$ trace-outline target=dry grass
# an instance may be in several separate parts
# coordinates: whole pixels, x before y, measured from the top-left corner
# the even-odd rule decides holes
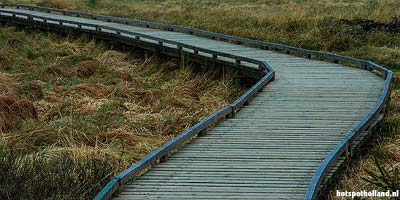
[[[36,110],[31,101],[24,99],[20,99],[20,97],[12,95],[8,95],[10,96],[0,96],[0,130],[5,132],[19,126],[23,120],[32,119],[38,118],[37,117],[37,115]]]
[[[5,38],[0,43],[0,50],[7,59],[0,61],[0,87],[4,93],[0,95],[0,145],[6,169],[3,175],[8,177],[4,181],[20,180],[25,184],[31,184],[28,180],[20,178],[22,172],[11,170],[18,165],[23,165],[27,170],[24,175],[35,180],[43,179],[56,187],[48,187],[41,183],[36,188],[26,187],[25,193],[39,191],[37,195],[26,196],[13,194],[15,198],[31,199],[52,198],[72,199],[89,198],[112,176],[143,157],[200,120],[235,99],[244,90],[233,83],[230,78],[218,79],[210,74],[195,74],[187,67],[182,67],[171,61],[161,61],[155,58],[144,60],[132,57],[129,52],[121,52],[110,50],[84,38],[66,40],[51,34],[18,32],[11,28],[0,28],[0,38]],[[55,176],[54,179],[43,178],[47,173],[54,173],[52,163],[65,170],[71,180],[60,183],[62,177]],[[0,179],[0,188],[10,188],[0,191],[0,198],[6,198],[15,190]],[[72,187],[76,180],[72,178],[74,174],[80,174],[82,184]],[[101,166],[93,163],[104,163],[105,169],[97,169]],[[28,155],[35,160],[25,160]],[[46,196],[48,190],[55,193]],[[81,195],[74,191],[84,191]],[[96,187],[89,190],[88,185]],[[86,167],[88,171],[79,171]],[[40,167],[47,168],[40,171]]]
[[[43,3],[41,4],[45,4],[45,5],[60,9],[67,9],[71,7],[71,5],[68,1],[54,0],[45,0],[41,2]]]
[[[37,94],[36,86],[34,83],[30,84],[32,92],[25,96],[18,95],[17,92],[21,84],[15,83],[13,79],[18,79],[19,75],[17,74],[11,74],[0,72],[0,87],[2,91],[2,94],[0,94],[0,131],[5,132],[9,131],[14,128],[19,126],[24,120],[37,118],[37,112],[31,100],[27,99],[30,98],[36,97],[36,95],[40,96],[40,94]]]

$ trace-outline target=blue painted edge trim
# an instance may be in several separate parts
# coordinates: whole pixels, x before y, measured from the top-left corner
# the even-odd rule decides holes
[[[275,71],[270,71],[264,76],[255,84],[248,90],[243,94],[236,100],[231,104],[233,111],[237,111],[241,106],[250,100],[257,94],[257,92],[269,82],[271,81],[274,76]]]
[[[141,160],[137,162],[130,167],[119,174],[103,188],[93,200],[101,200],[108,199],[125,181],[120,180],[126,179],[130,180],[134,176],[133,172],[138,172],[144,169],[140,169],[145,165],[152,164],[155,160],[159,159],[158,157],[161,152],[168,151],[169,148],[179,143],[183,143],[182,140],[186,140],[192,137],[199,132],[213,123],[227,115],[234,112],[233,107],[237,104],[232,103],[207,117],[196,124],[151,153]],[[269,81],[273,79],[274,75],[274,71],[270,71],[262,78],[252,87],[248,90],[237,100],[234,102],[239,103],[248,97],[257,92],[257,90],[261,88],[266,85]],[[264,68],[267,69],[272,69],[269,65],[265,65]],[[115,181],[114,179],[119,180]],[[267,63],[263,62],[265,64]]]
[[[163,145],[159,148],[151,153],[141,160],[137,162],[130,167],[119,174],[108,183],[96,196],[93,200],[101,200],[106,199],[110,196],[122,185],[121,180],[126,179],[130,179],[131,177],[127,178],[127,176],[135,176],[131,172],[142,171],[141,167],[145,165],[152,164],[156,160],[158,160],[162,153],[169,150],[176,145],[178,145],[192,137],[203,129],[207,125],[212,123],[219,118],[232,112],[232,106],[227,106],[210,115],[193,126],[168,142]]]
[[[104,186],[102,190],[92,199],[95,200],[100,200],[104,199],[104,197],[108,196],[108,195],[110,192],[113,193],[117,190],[117,186],[118,188],[120,184],[120,178],[118,177],[114,177],[113,179],[108,182],[106,186]]]
[[[189,139],[186,137],[191,137],[203,130],[205,127],[203,126],[207,126],[231,112],[232,108],[231,106],[227,106],[213,113],[199,122],[194,125],[179,135],[169,141],[156,150],[149,154],[143,159],[133,165],[116,176],[122,179],[127,176],[133,171],[134,171],[144,164],[147,160],[149,160],[159,155],[160,153],[174,145],[178,145],[183,142],[181,141],[184,139]]]
[[[379,71],[385,71],[385,83],[380,96],[378,100],[374,106],[368,114],[351,130],[345,136],[328,155],[321,164],[315,173],[308,188],[304,200],[313,200],[317,198],[318,193],[317,191],[320,184],[326,176],[327,173],[332,164],[348,149],[351,142],[355,140],[359,133],[363,131],[367,126],[370,123],[374,120],[375,115],[378,114],[386,102],[386,101],[390,94],[390,86],[393,75],[392,71],[385,68],[371,61],[365,61],[367,65]]]

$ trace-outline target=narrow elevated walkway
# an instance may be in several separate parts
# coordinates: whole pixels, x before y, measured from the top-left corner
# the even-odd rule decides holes
[[[270,52],[265,52],[265,59],[269,61],[277,74],[275,81],[271,83],[232,119],[225,120],[208,132],[206,136],[197,139],[192,143],[181,149],[167,161],[156,166],[144,175],[126,185],[124,189],[117,199],[139,199],[143,198],[156,199],[160,198],[165,199],[303,199],[312,177],[318,167],[331,150],[339,143],[347,132],[355,126],[368,112],[373,106],[380,93],[383,83],[381,78],[369,72],[333,64],[292,57],[282,54],[278,55]]]
[[[118,28],[169,40],[177,41],[202,48],[265,61],[276,71],[276,79],[269,84],[231,119],[226,119],[213,128],[203,137],[198,138],[175,153],[168,160],[155,166],[143,175],[125,185],[116,199],[303,199],[314,173],[326,157],[351,129],[355,127],[373,107],[381,94],[385,80],[371,72],[338,64],[297,57],[290,55],[213,40],[183,33],[172,32],[68,16],[18,9],[1,9],[0,16],[11,16],[11,13],[1,13],[5,11],[29,14],[38,22],[44,21],[36,17],[48,17],[47,23],[58,23],[57,19],[67,20]],[[256,64],[244,63],[246,67],[257,68]],[[74,24],[62,23],[67,27],[74,27]],[[141,38],[142,41],[154,43],[154,41]],[[212,55],[204,52],[203,56],[212,57]],[[230,63],[236,61],[227,59]]]

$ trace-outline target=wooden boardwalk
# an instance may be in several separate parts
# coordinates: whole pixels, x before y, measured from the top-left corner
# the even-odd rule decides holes
[[[275,80],[262,89],[260,93],[238,112],[234,118],[224,120],[214,127],[204,136],[196,139],[173,154],[168,160],[153,167],[143,175],[127,183],[115,199],[279,199],[303,199],[314,173],[326,157],[351,129],[355,127],[374,106],[380,96],[385,80],[372,72],[338,64],[304,58],[277,52],[248,47],[177,32],[172,32],[121,24],[19,9],[0,9],[9,11],[29,14],[34,17],[43,17],[75,21],[90,24],[98,24],[180,42],[203,48],[268,62],[277,74]],[[256,64],[242,63],[246,67],[257,68]],[[64,22],[64,26],[76,26]],[[204,53],[203,56],[211,57],[213,55]],[[151,40],[141,39],[147,42],[155,42]],[[10,14],[2,13],[3,17]],[[235,61],[227,59],[228,63]],[[46,23],[53,23],[50,19]]]
[[[383,84],[382,79],[366,71],[304,59],[291,58],[286,55],[279,55],[282,60],[270,61],[277,74],[276,80],[271,83],[232,119],[225,120],[208,132],[206,136],[197,139],[192,143],[181,149],[167,161],[156,166],[144,175],[126,185],[124,189],[117,199],[264,199],[304,199],[304,195],[314,173],[322,161],[351,128],[356,125],[373,106],[378,97]],[[306,72],[299,73],[300,67]],[[321,73],[323,77],[315,78]],[[266,55],[266,59],[271,58]]]

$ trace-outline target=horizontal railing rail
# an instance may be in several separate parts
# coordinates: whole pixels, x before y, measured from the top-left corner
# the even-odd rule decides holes
[[[150,28],[164,29],[170,31],[176,31],[208,37],[212,39],[217,39],[224,40],[238,44],[250,45],[265,49],[271,49],[283,51],[296,54],[310,58],[313,57],[319,57],[335,63],[340,61],[354,64],[371,71],[385,79],[385,83],[378,100],[371,111],[351,130],[347,134],[343,139],[329,154],[321,164],[315,173],[308,188],[304,200],[311,200],[318,199],[319,195],[318,189],[326,178],[328,172],[340,157],[347,156],[351,150],[352,144],[357,140],[361,133],[367,129],[372,125],[378,114],[382,112],[390,96],[390,86],[393,75],[391,71],[373,62],[330,53],[303,49],[281,44],[267,42],[222,34],[199,29],[153,22],[149,22],[101,15],[91,14],[75,11],[27,5],[11,4],[0,4],[1,8],[8,7],[57,13],[64,15],[71,15],[110,22],[138,25]],[[228,116],[234,116],[235,112],[248,101],[264,86],[275,78],[275,73],[268,63],[245,57],[241,57],[229,54],[197,47],[142,34],[104,26],[94,26],[96,31],[108,30],[115,31],[118,36],[125,34],[134,34],[135,37],[141,37],[156,41],[160,46],[164,43],[175,45],[178,49],[183,48],[191,49],[195,55],[200,51],[211,55],[215,59],[219,56],[234,59],[238,65],[243,61],[259,65],[259,70],[264,76],[238,99],[228,106],[207,117],[166,144],[147,156],[142,160],[135,164],[110,181],[96,197],[95,199],[106,199],[112,195],[125,182],[145,170],[146,166],[150,166],[155,162],[168,154],[180,144],[206,129],[214,123]],[[79,24],[75,22],[59,20],[61,22]],[[83,23],[79,23],[84,26],[91,26]]]
[[[36,21],[33,19],[41,19],[43,23],[48,23],[57,22],[59,25],[63,25],[67,24],[72,25],[77,25],[73,28],[86,28],[90,27],[94,30],[99,32],[103,32],[110,33],[105,30],[114,31],[117,36],[123,36],[122,34],[130,35],[136,37],[131,39],[138,39],[142,38],[155,41],[159,46],[165,46],[165,44],[176,45],[176,48],[179,49],[185,48],[194,51],[190,53],[199,54],[197,53],[201,52],[208,54],[213,58],[216,59],[219,57],[223,57],[231,59],[235,63],[240,64],[244,62],[255,64],[261,66],[262,62],[258,60],[245,57],[217,51],[190,45],[183,43],[171,40],[169,40],[132,31],[125,30],[106,26],[107,25],[96,25],[88,23],[78,22],[69,20],[57,19],[39,16],[33,16],[33,15],[20,12],[8,11],[4,10],[0,10],[0,13],[6,13],[10,14],[14,17],[19,16],[25,16],[27,20]]]
[[[51,13],[52,12],[58,13],[64,15],[73,15],[77,17],[83,17],[110,22],[113,22],[125,24],[131,24],[151,28],[164,29],[170,31],[177,31],[193,34],[197,34],[201,36],[206,36],[212,39],[220,39],[233,42],[238,44],[249,45],[254,45],[259,48],[264,49],[272,49],[284,51],[287,53],[295,53],[310,58],[313,56],[327,59],[332,62],[347,62],[361,66],[366,69],[371,70],[376,70],[381,73],[385,73],[385,68],[379,66],[375,66],[367,65],[367,61],[337,54],[299,48],[281,44],[262,41],[234,36],[192,28],[155,22],[150,22],[146,21],[129,19],[117,17],[95,14],[91,14],[75,11],[53,8],[30,5],[14,4],[0,4],[0,7],[4,8],[9,7],[13,8],[43,11]]]

